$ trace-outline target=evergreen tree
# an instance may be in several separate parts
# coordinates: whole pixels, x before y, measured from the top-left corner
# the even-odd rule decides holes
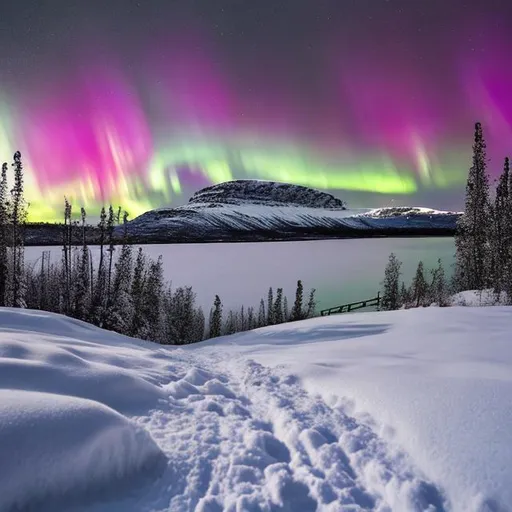
[[[303,308],[303,285],[301,280],[297,280],[297,285],[295,297],[295,301],[292,309],[291,318],[292,321],[300,320],[304,317]]]
[[[218,337],[221,335],[222,321],[222,303],[218,295],[216,295],[215,298],[211,316],[210,319],[209,333],[209,337],[212,338]]]
[[[155,261],[150,261],[149,267],[143,290],[143,297],[142,302],[139,307],[142,307],[142,314],[144,321],[144,328],[139,331],[139,337],[157,342],[163,342],[163,330],[162,303],[163,289],[163,264],[161,256]],[[192,325],[191,321],[188,326],[190,334]]]
[[[492,230],[491,257],[491,276],[493,288],[498,297],[504,289],[508,274],[510,237],[512,233],[509,233],[509,220],[510,212],[508,211],[509,205],[508,197],[509,193],[508,187],[509,183],[510,166],[509,159],[506,157],[503,171],[500,177],[497,185],[494,205],[491,210],[492,218]]]
[[[204,340],[205,326],[205,317],[203,311],[201,307],[196,309],[194,318],[193,337],[192,342],[198,342]]]
[[[109,245],[107,250],[109,254],[108,257],[108,273],[107,282],[108,298],[111,299],[112,281],[113,259],[113,255],[115,250],[114,231],[115,223],[115,219],[114,210],[111,204],[109,207],[106,229],[108,240]]]
[[[399,299],[398,303],[399,307],[403,307],[402,306],[406,308],[410,307],[412,299],[411,298],[411,293],[409,289],[405,284],[403,281],[402,282],[399,295]]]
[[[180,345],[192,343],[194,341],[195,331],[194,323],[196,319],[195,300],[195,295],[191,287],[180,287],[173,293],[168,313],[168,332],[167,336],[172,343]]]
[[[63,308],[62,313],[70,315],[71,311],[71,236],[70,232],[71,226],[71,221],[72,207],[66,197],[65,199],[64,214],[63,237],[62,257],[63,259],[63,291],[62,295],[63,299]]]
[[[506,211],[504,233],[505,231],[505,237],[508,243],[508,254],[507,263],[505,269],[505,291],[507,295],[507,303],[512,305],[512,172],[510,169],[508,182],[506,204],[507,204]]]
[[[259,307],[257,323],[257,326],[260,327],[267,325],[267,318],[265,308],[265,303],[263,299],[261,299]]]
[[[247,330],[251,330],[255,328],[255,323],[254,309],[253,307],[249,307],[247,311]]]
[[[227,318],[225,324],[223,328],[223,334],[226,335],[231,335],[236,333],[237,331],[237,327],[238,321],[237,316],[238,316],[234,311],[230,310],[227,316]]]
[[[288,304],[288,300],[287,296],[284,296],[283,299],[283,320],[284,322],[288,322],[290,319],[289,309]]]
[[[283,288],[278,288],[276,294],[274,305],[274,310],[273,319],[275,324],[280,324],[284,322],[283,307]]]
[[[139,248],[136,259],[131,288],[131,294],[133,306],[133,313],[130,331],[130,336],[137,337],[139,333],[143,333],[146,329],[146,322],[143,314],[144,312],[143,306],[144,302],[144,293],[146,274],[146,259],[142,248]]]
[[[274,308],[273,295],[273,291],[272,287],[270,287],[268,292],[267,307],[267,325],[274,325],[275,321],[274,316],[275,309]]]
[[[17,307],[25,307],[24,266],[24,258],[23,237],[22,230],[26,220],[26,205],[24,199],[23,167],[21,159],[21,154],[18,150],[14,155],[14,185],[11,191],[11,206],[10,210],[11,216],[12,238],[12,291],[11,298],[12,306]]]
[[[7,249],[8,245],[8,196],[7,173],[8,166],[7,163],[3,163],[1,170],[0,185],[0,307],[6,306],[6,299],[8,280],[8,253]]]
[[[126,222],[127,224],[127,213],[125,212],[123,218],[123,222],[125,227],[123,237],[123,244],[121,248],[120,254],[114,266],[112,289],[111,293],[112,297],[111,306],[107,312],[105,323],[105,328],[110,329],[123,334],[130,334],[134,310],[133,298],[131,292],[133,269],[133,259],[132,246],[127,243]]]
[[[465,211],[459,220],[455,239],[456,245],[456,284],[459,290],[481,290],[489,285],[490,264],[489,251],[490,219],[489,186],[487,171],[486,145],[483,136],[481,124],[476,122],[473,149],[473,161],[468,176],[466,191]]]
[[[401,307],[400,300],[399,283],[401,274],[400,270],[402,263],[397,258],[395,254],[391,253],[385,269],[384,281],[382,283],[382,296],[380,309],[386,311],[396,310]]]
[[[90,284],[89,257],[89,250],[86,238],[86,211],[82,206],[81,211],[81,221],[82,243],[81,252],[79,260],[77,281],[74,314],[78,318],[82,320],[86,320],[87,316],[89,298]]]
[[[245,309],[243,304],[241,307],[240,313],[238,316],[239,325],[237,325],[237,332],[242,332],[247,330],[247,325],[246,314]]]
[[[417,268],[416,273],[413,279],[412,286],[412,301],[415,307],[426,304],[428,293],[428,285],[425,278],[424,273],[424,266],[422,261],[420,261]]]
[[[305,317],[306,318],[310,318],[314,316],[315,316],[316,308],[316,299],[315,297],[316,291],[314,288],[310,290]]]
[[[93,324],[102,327],[104,322],[107,291],[106,273],[104,253],[104,248],[106,241],[106,223],[107,215],[104,207],[103,206],[100,213],[99,228],[99,261],[96,280],[95,279],[93,296],[91,302],[91,320]]]
[[[448,293],[446,280],[445,273],[444,269],[442,265],[441,259],[438,259],[438,266],[431,271],[432,281],[429,290],[430,301],[436,303],[438,306],[443,307],[448,305]]]

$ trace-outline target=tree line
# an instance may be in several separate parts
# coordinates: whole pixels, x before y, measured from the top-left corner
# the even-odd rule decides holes
[[[429,306],[435,304],[441,307],[449,305],[450,286],[447,282],[444,268],[440,259],[439,259],[436,267],[426,271],[423,261],[419,261],[414,277],[409,285],[400,280],[402,262],[398,260],[395,254],[391,253],[385,272],[383,283],[383,290],[380,307],[381,310],[395,310],[403,308],[422,307]]]
[[[103,207],[100,212],[98,227],[99,239],[99,254],[95,259],[87,242],[89,229],[95,229],[87,223],[87,214],[84,208],[80,209],[79,220],[73,220],[73,206],[65,199],[62,232],[62,258],[51,261],[50,251],[45,251],[33,265],[26,265],[24,259],[23,231],[29,206],[24,199],[23,168],[20,152],[15,152],[14,160],[13,188],[8,190],[8,163],[3,163],[0,179],[0,306],[36,309],[64,314],[119,333],[164,344],[187,344],[223,335],[310,317],[315,314],[315,289],[311,290],[306,301],[302,281],[297,281],[294,304],[290,307],[282,288],[269,289],[266,299],[261,299],[258,311],[251,307],[225,312],[220,297],[216,295],[208,319],[197,304],[195,291],[189,286],[173,288],[164,278],[162,256],[153,261],[143,250],[128,243],[127,228],[128,214],[120,208]],[[120,224],[124,225],[122,242],[120,246],[114,236],[115,227]]]
[[[436,303],[441,306],[449,304],[449,295],[468,290],[480,292],[484,290],[489,290],[494,293],[496,303],[512,305],[512,173],[510,169],[510,159],[506,157],[493,194],[491,194],[491,180],[488,173],[488,160],[486,152],[486,144],[481,123],[475,123],[472,164],[469,170],[465,192],[465,210],[458,220],[455,238],[456,253],[453,277],[449,283],[446,282],[445,273],[440,261],[436,269],[430,271],[430,281],[426,279],[423,263],[419,264],[410,288],[400,281],[401,271],[401,263],[394,253],[390,255],[385,271],[381,309],[386,310],[424,306]]]

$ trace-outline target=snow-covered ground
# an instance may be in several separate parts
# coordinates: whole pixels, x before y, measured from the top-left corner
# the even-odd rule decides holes
[[[14,510],[15,503],[40,511],[142,512],[147,511],[353,511],[364,510],[409,512],[424,511],[496,512],[509,510],[512,499],[512,307],[472,308],[453,307],[334,316],[271,327],[182,348],[163,347],[113,334],[61,316],[29,311],[0,310],[0,510]]]

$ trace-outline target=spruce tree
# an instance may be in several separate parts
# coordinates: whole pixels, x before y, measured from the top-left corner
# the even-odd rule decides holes
[[[428,285],[425,278],[424,273],[424,265],[421,260],[418,264],[416,272],[413,280],[411,289],[412,293],[412,300],[414,307],[418,307],[421,305],[426,305],[427,298],[428,294]]]
[[[155,261],[150,261],[143,290],[142,301],[138,307],[142,307],[142,315],[144,319],[144,328],[139,331],[139,337],[156,342],[163,342],[163,336],[162,298],[163,294],[163,264],[161,256]],[[192,326],[190,321],[189,328],[189,332]]]
[[[105,266],[104,249],[106,241],[106,223],[107,215],[104,207],[102,207],[100,214],[100,218],[98,226],[99,230],[99,260],[96,281],[95,279],[93,296],[91,302],[91,320],[93,324],[102,327],[104,322],[107,293],[106,270]]]
[[[316,310],[316,299],[315,295],[316,293],[316,289],[311,289],[310,291],[307,306],[305,316],[305,318],[310,318],[314,316],[315,316]]]
[[[10,211],[11,215],[12,239],[12,291],[11,296],[12,306],[17,307],[25,307],[24,292],[24,259],[23,236],[23,229],[26,219],[26,205],[24,199],[23,167],[21,159],[21,154],[18,150],[14,155],[14,185],[11,191],[11,206]]]
[[[459,290],[482,290],[489,285],[490,264],[489,251],[490,223],[489,184],[486,168],[487,164],[486,146],[482,131],[482,125],[476,122],[473,149],[473,162],[469,171],[466,189],[465,211],[458,222],[455,240],[456,244],[456,283]]]
[[[402,307],[402,306],[406,308],[410,307],[411,301],[411,293],[409,289],[402,280],[399,296],[399,306]]]
[[[8,166],[7,163],[3,163],[1,170],[0,185],[0,307],[6,306],[6,298],[8,279],[8,253],[7,249],[8,245],[8,196],[7,173]]]
[[[275,321],[274,316],[275,309],[274,311],[273,292],[273,291],[272,287],[270,287],[268,292],[267,307],[267,325],[274,325]]]
[[[400,296],[399,287],[401,271],[400,270],[402,263],[397,258],[395,254],[391,252],[387,265],[386,264],[384,279],[382,283],[382,297],[380,307],[381,310],[386,311],[396,310],[400,308]]]
[[[139,248],[136,259],[131,288],[131,294],[133,305],[133,313],[130,330],[130,336],[137,337],[139,333],[143,333],[145,331],[146,323],[144,316],[144,311],[143,307],[144,303],[144,291],[146,275],[146,259],[142,248]]]
[[[167,325],[168,327],[168,332],[167,336],[172,343],[180,345],[192,343],[195,335],[194,326],[196,310],[195,309],[195,294],[191,287],[178,287],[172,295],[169,310],[167,311],[168,317]]]
[[[198,307],[195,312],[194,319],[193,335],[192,342],[198,342],[204,340],[205,326],[205,317],[202,308]]]
[[[429,296],[431,301],[436,303],[438,306],[443,307],[448,305],[448,292],[444,268],[442,264],[441,259],[438,259],[438,266],[431,271],[432,279],[431,284],[429,288]]]
[[[242,332],[247,330],[247,322],[245,309],[243,304],[241,307],[240,314],[238,315],[238,319],[237,332]]]
[[[506,157],[503,170],[497,184],[494,204],[491,210],[491,217],[492,221],[491,230],[490,260],[491,264],[491,284],[498,298],[505,287],[507,273],[509,264],[509,251],[510,239],[508,219],[509,215],[508,206],[508,197],[509,193],[508,189],[510,168],[509,159]]]
[[[498,300],[502,299],[501,292],[505,292],[508,303],[512,303],[512,188],[512,174],[510,171],[510,162],[509,157],[505,158],[504,167],[498,183],[493,211],[494,216],[493,221],[494,226],[493,247],[493,288]]]
[[[247,330],[251,330],[255,328],[255,322],[254,309],[253,307],[249,307],[247,311]]]
[[[71,311],[71,251],[70,238],[71,240],[70,232],[72,207],[67,198],[64,198],[64,212],[63,237],[62,255],[63,267],[63,308],[62,313],[70,315]]]
[[[297,285],[295,297],[295,301],[292,309],[291,318],[292,321],[301,320],[303,317],[303,285],[301,280],[297,280]]]
[[[237,325],[238,321],[237,316],[238,316],[234,311],[230,310],[228,313],[226,321],[224,326],[223,327],[223,334],[226,335],[231,335],[236,333],[237,331]]]
[[[212,338],[218,337],[221,335],[222,323],[222,304],[221,300],[217,294],[215,298],[211,316],[210,319],[209,333],[209,337]]]
[[[257,325],[259,327],[263,327],[268,324],[267,323],[267,318],[264,299],[261,299],[260,302],[258,314]]]
[[[81,211],[81,222],[82,244],[80,257],[79,261],[74,311],[74,315],[81,320],[86,320],[89,303],[90,287],[89,253],[89,249],[87,244],[86,231],[86,211],[82,206]]]
[[[115,249],[114,231],[115,223],[115,219],[116,219],[112,205],[110,205],[108,214],[106,230],[108,239],[108,248],[107,250],[109,254],[108,259],[108,269],[107,288],[110,295],[112,284],[113,256]]]
[[[287,296],[284,296],[283,299],[283,320],[284,322],[288,322],[290,320],[290,316],[288,304],[288,300]]]
[[[130,329],[134,314],[134,304],[131,292],[133,269],[133,261],[132,246],[127,243],[125,238],[119,256],[114,266],[114,274],[112,286],[112,304],[107,313],[105,324],[105,328],[110,329],[123,334],[130,334]]]
[[[284,322],[283,307],[283,288],[277,288],[275,301],[274,302],[274,309],[273,320],[275,324],[280,324]]]

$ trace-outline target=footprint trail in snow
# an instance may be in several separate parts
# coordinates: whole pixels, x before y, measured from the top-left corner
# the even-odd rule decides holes
[[[346,414],[341,407],[331,407],[318,397],[308,394],[295,377],[241,358],[226,362],[212,354],[191,357],[184,351],[176,351],[173,360],[174,377],[165,387],[169,395],[168,400],[148,417],[138,419],[152,435],[170,460],[164,475],[140,496],[123,504],[124,511],[196,511],[200,512],[271,511],[309,512],[318,511],[440,512],[446,510],[442,492],[423,478],[413,466],[407,455],[384,441],[367,424],[363,424]]]

